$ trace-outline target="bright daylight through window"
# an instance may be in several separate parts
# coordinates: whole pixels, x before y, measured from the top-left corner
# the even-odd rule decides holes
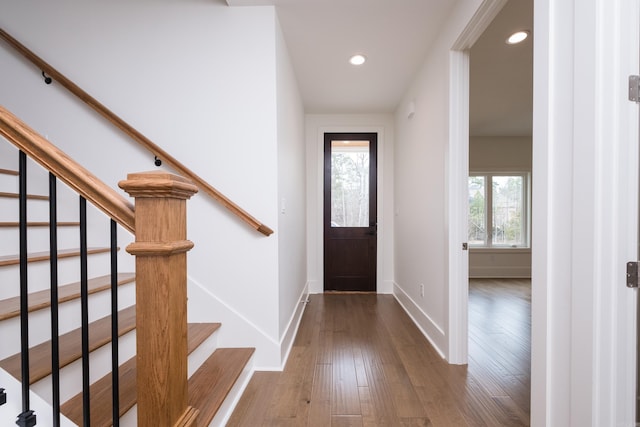
[[[511,174],[507,175],[491,174],[475,174],[469,176],[468,187],[469,191],[468,240],[469,244],[474,247],[503,247],[507,248],[528,247],[529,243],[528,220],[529,216],[528,189],[528,174]]]
[[[331,227],[369,227],[369,141],[332,141],[331,148]]]

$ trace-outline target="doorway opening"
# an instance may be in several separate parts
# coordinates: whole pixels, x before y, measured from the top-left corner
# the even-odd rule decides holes
[[[468,49],[469,71],[469,88],[467,208],[468,233],[466,237],[469,246],[467,274],[468,288],[468,356],[469,374],[478,378],[481,387],[484,376],[496,375],[498,386],[517,408],[523,423],[528,423],[530,415],[531,351],[531,202],[533,95],[533,0],[509,0]],[[507,38],[518,30],[529,37],[517,44],[508,43]]]

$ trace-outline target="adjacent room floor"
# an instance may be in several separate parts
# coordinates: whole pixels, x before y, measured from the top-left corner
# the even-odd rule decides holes
[[[492,280],[485,279],[470,281],[469,316],[469,366],[448,365],[428,342],[392,296],[371,294],[312,294],[284,372],[256,372],[229,421],[230,426],[529,426],[530,374],[530,280]]]

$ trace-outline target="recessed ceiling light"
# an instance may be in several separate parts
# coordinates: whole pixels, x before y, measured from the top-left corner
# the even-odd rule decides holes
[[[353,65],[361,65],[365,63],[366,62],[366,58],[364,55],[360,54],[355,54],[357,55],[353,55],[349,60],[349,62]]]
[[[518,31],[509,36],[509,37],[506,42],[508,44],[516,44],[520,43],[526,39],[528,37],[529,33],[528,31]]]

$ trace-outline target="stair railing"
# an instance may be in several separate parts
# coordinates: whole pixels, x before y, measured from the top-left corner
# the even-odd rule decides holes
[[[114,113],[45,61],[0,28],[0,38],[6,42],[47,75],[74,95],[139,144],[163,161],[179,174],[191,180],[205,193],[217,201],[250,226],[266,236],[272,235],[273,230],[255,218],[168,153]]]
[[[137,200],[135,209],[129,202],[34,131],[0,105],[0,134],[19,149],[19,169],[21,289],[20,296],[21,326],[21,376],[23,384],[22,403],[23,410],[16,423],[22,427],[35,426],[36,416],[30,408],[29,396],[28,297],[26,229],[27,219],[26,159],[27,155],[50,172],[50,198],[54,203],[50,205],[51,291],[52,306],[58,302],[57,279],[56,205],[56,177],[80,194],[81,286],[82,346],[83,350],[83,392],[82,423],[90,426],[91,415],[89,390],[87,284],[86,201],[90,202],[111,218],[112,337],[118,337],[117,309],[117,263],[116,259],[117,243],[116,222],[135,235],[135,242],[127,247],[127,251],[136,256],[136,345],[138,425],[142,427],[153,426],[191,427],[196,425],[198,410],[188,405],[187,373],[186,253],[194,244],[186,239],[186,201],[199,190],[188,179],[162,172],[132,173],[119,185]],[[117,340],[112,348],[113,388],[113,425],[117,427],[119,414],[118,357]],[[53,373],[53,426],[59,425],[60,413],[58,375]],[[52,308],[52,337],[57,335],[57,308]],[[57,371],[57,345],[54,337],[52,353],[53,372]]]
[[[186,200],[197,192],[197,187],[186,179],[160,172],[129,174],[127,180],[119,183],[120,187],[136,199],[136,241],[127,247],[127,251],[136,256],[136,301],[145,301],[137,309],[137,318],[141,320],[137,325],[137,354],[138,426],[184,426],[195,425],[198,411],[188,405],[187,374],[187,291],[186,252],[193,248],[193,243],[186,239]]]

